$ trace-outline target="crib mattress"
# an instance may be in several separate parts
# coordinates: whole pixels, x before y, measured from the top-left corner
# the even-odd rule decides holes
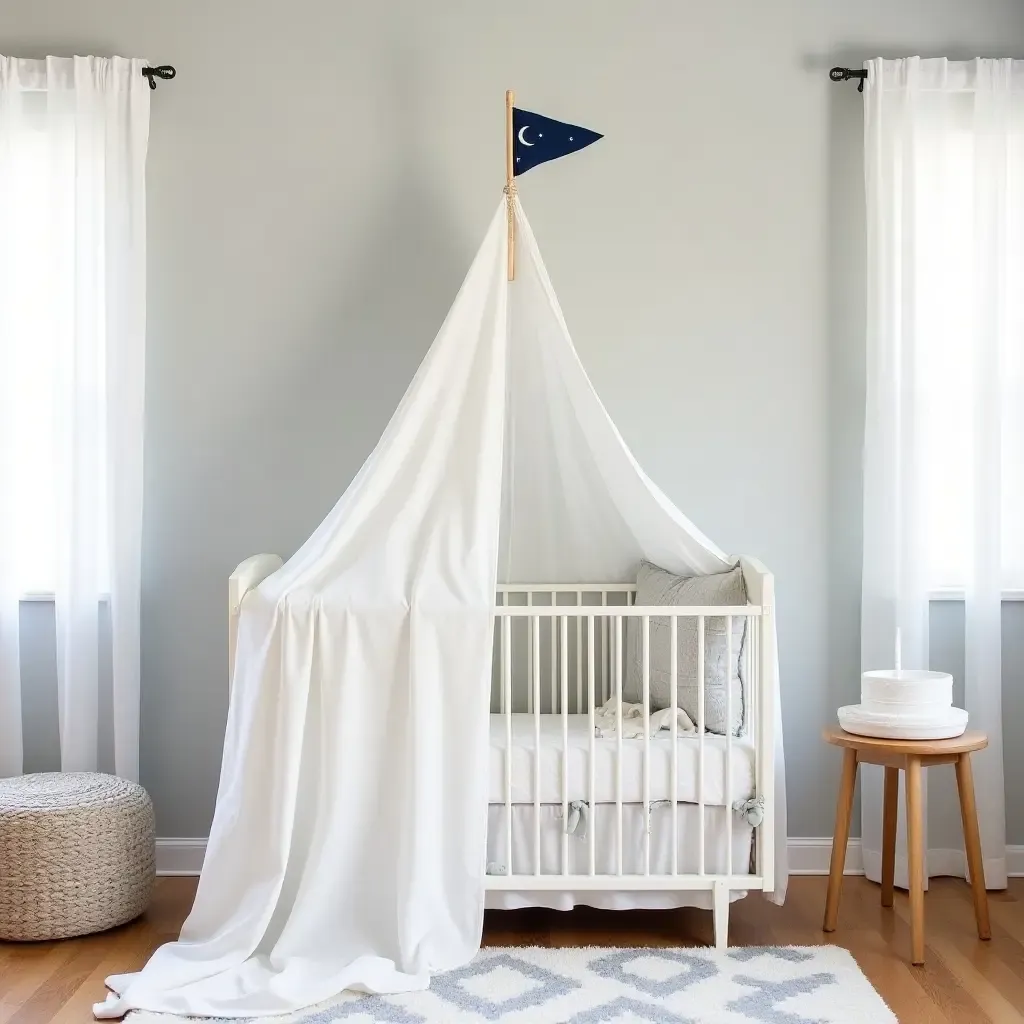
[[[750,739],[732,737],[731,778],[727,778],[726,737],[704,734],[704,802],[709,805],[721,805],[749,798],[754,793],[755,757]],[[533,714],[512,714],[512,803],[533,803],[535,795],[535,767],[537,760]],[[562,715],[540,715],[540,803],[561,804],[563,751]],[[568,800],[589,800],[590,743],[589,716],[570,714],[568,730]],[[672,799],[672,738],[666,731],[650,738],[650,801]],[[506,758],[506,716],[492,713],[490,724],[490,760],[489,803],[498,804],[505,802]],[[616,769],[618,742],[616,738],[594,738],[595,802],[616,802]],[[694,734],[678,736],[678,801],[698,803],[699,740]],[[643,760],[644,740],[622,739],[622,802],[642,803],[644,796]]]

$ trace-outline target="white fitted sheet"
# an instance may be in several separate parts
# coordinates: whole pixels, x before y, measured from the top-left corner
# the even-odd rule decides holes
[[[564,910],[580,905],[608,909],[665,909],[690,906],[711,909],[712,893],[690,890],[629,891],[625,889],[604,891],[526,890],[487,890],[485,906],[492,909],[516,909],[533,906]],[[589,874],[589,830],[594,829],[595,873],[616,876],[618,860],[618,837],[616,805],[599,804],[589,817],[587,838],[567,836],[568,872]],[[512,806],[512,868],[516,874],[532,874],[534,869],[534,806],[521,804]],[[541,805],[541,873],[547,875],[562,873],[562,838],[564,827],[561,805]],[[643,805],[623,805],[623,874],[643,874],[645,864]],[[688,803],[678,806],[678,873],[695,875],[699,870],[699,807]],[[722,807],[705,807],[705,872],[725,873],[728,869],[725,811]],[[661,806],[651,809],[651,874],[668,874],[672,867],[672,807]],[[489,874],[508,867],[506,810],[504,805],[490,804],[488,814],[487,862]],[[749,872],[753,830],[740,815],[733,814],[733,873],[742,874]],[[729,897],[734,900],[746,895],[744,890],[734,890]]]
[[[726,736],[704,734],[704,802],[708,805],[721,805],[749,798],[754,793],[754,749],[748,737],[732,737],[730,796],[726,802]],[[533,714],[512,714],[512,803],[534,802],[536,749]],[[562,804],[563,727],[561,714],[541,714],[540,719],[540,803]],[[589,781],[590,741],[589,716],[568,715],[568,800],[590,800]],[[651,764],[650,801],[672,799],[672,742],[669,732],[652,735],[650,742]],[[594,738],[595,802],[616,802],[617,738]],[[506,770],[506,724],[504,714],[490,715],[490,768],[489,801],[494,804],[504,803]],[[698,804],[699,740],[695,734],[678,736],[678,801]],[[622,744],[622,801],[643,803],[643,739],[623,739]]]

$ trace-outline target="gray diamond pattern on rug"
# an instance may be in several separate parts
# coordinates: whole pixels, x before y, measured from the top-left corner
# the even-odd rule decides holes
[[[298,1024],[335,1024],[361,1015],[375,1024],[428,1024],[428,1019],[394,1005],[381,996],[367,995],[328,1007],[301,1018]]]
[[[728,955],[730,959],[741,962],[748,962],[762,956],[774,957],[793,963],[806,962],[814,958],[813,954],[797,947],[767,947],[746,947],[729,951]]]
[[[504,1015],[540,1005],[580,987],[581,983],[530,963],[519,957],[505,953],[479,959],[463,968],[436,976],[431,982],[431,990],[458,1008],[478,1014],[487,1020],[498,1021]],[[521,993],[497,1000],[473,993],[464,986],[469,979],[482,979],[502,968],[517,973],[525,979],[537,983]]]
[[[756,991],[729,1003],[727,1008],[741,1012],[752,1020],[769,1024],[821,1024],[820,1018],[808,1018],[778,1008],[777,1004],[795,995],[813,992],[822,986],[838,982],[834,974],[822,973],[786,981],[773,981],[738,975],[733,979],[736,983],[755,988]]]
[[[691,1018],[683,1018],[656,1004],[644,1003],[625,997],[620,997],[606,1004],[575,1014],[565,1024],[607,1024],[623,1018],[628,1014],[631,1019],[649,1024],[699,1024]]]
[[[621,950],[609,955],[596,958],[589,965],[591,971],[609,980],[632,986],[646,995],[662,998],[679,992],[719,973],[718,968],[706,959],[688,952],[652,948],[644,949]],[[653,960],[667,962],[673,969],[684,968],[661,980],[648,978],[625,968],[642,960]]]
[[[429,990],[379,995],[344,994],[319,1005],[274,1017],[214,1021],[141,1011],[130,1012],[124,1024],[483,1024],[677,1024],[897,1024],[896,1019],[846,950],[833,946],[735,948],[721,951],[703,948],[493,948],[481,950],[468,966],[433,976]]]

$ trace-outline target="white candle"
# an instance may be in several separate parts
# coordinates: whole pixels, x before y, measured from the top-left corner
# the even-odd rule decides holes
[[[901,671],[901,630],[897,625],[895,632],[895,668],[897,674]]]

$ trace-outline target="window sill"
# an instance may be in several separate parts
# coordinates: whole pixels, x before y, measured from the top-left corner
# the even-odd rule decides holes
[[[19,599],[20,603],[54,603],[55,599],[54,593],[50,592],[29,592],[21,595]],[[109,603],[109,593],[104,593],[99,595],[99,599],[100,603]]]

